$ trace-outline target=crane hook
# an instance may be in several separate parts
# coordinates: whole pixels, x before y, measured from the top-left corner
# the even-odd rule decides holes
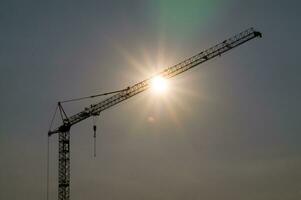
[[[96,156],[96,133],[97,127],[95,122],[96,120],[94,115],[93,117],[93,129],[94,135],[93,133],[94,145],[94,159]]]

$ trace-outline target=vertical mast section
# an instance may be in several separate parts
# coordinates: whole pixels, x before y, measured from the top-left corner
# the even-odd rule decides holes
[[[60,102],[58,102],[58,106],[60,113],[60,115],[64,125],[63,127],[60,131],[58,135],[59,139],[58,138],[59,144],[59,149],[58,176],[58,200],[69,200],[70,198],[70,130],[69,119]]]
[[[58,200],[69,200],[70,198],[70,131],[68,130],[68,131],[59,133],[59,149],[58,178],[58,185],[59,183],[58,192]]]

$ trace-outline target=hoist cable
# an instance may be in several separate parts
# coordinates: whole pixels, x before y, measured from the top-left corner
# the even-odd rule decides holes
[[[50,139],[48,134],[47,141],[47,156],[46,160],[47,158],[46,165],[46,200],[49,200],[49,183],[50,179],[49,181],[50,173],[50,160],[49,156],[50,152],[50,144],[49,146]],[[49,127],[49,131],[51,131],[51,130],[55,117],[57,113],[58,107],[58,105],[57,105],[54,113],[51,120]]]

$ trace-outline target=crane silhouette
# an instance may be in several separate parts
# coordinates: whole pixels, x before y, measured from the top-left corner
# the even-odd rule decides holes
[[[181,62],[173,66],[169,67],[147,79],[133,85],[122,90],[91,96],[59,102],[57,107],[59,111],[62,120],[62,124],[56,128],[49,130],[48,135],[49,137],[55,134],[58,134],[58,138],[59,148],[58,152],[59,156],[58,161],[58,200],[70,200],[70,130],[72,126],[88,118],[95,116],[99,116],[101,112],[126,100],[150,88],[151,82],[154,77],[171,78],[205,62],[223,54],[255,38],[262,37],[262,34],[252,28],[250,28],[228,39]],[[62,103],[89,98],[99,97],[105,95],[113,95],[98,103],[90,105],[83,110],[69,117],[67,115],[63,108]],[[94,133],[94,137],[96,137],[96,125],[93,126]]]

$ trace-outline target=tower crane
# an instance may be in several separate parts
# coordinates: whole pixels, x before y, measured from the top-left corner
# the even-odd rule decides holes
[[[262,33],[250,28],[232,37],[227,39],[220,43],[189,58],[173,66],[167,68],[149,78],[124,89],[110,93],[108,93],[113,95],[98,103],[94,104],[87,107],[82,111],[69,117],[67,115],[59,101],[58,106],[62,119],[62,124],[55,129],[49,130],[48,137],[58,133],[58,140],[59,146],[58,155],[58,200],[70,200],[70,130],[72,126],[88,118],[100,115],[100,113],[146,90],[150,87],[152,78],[159,76],[166,78],[171,78],[184,72],[196,66],[223,54],[238,46],[239,46],[255,38],[262,37]],[[96,128],[97,127],[93,127],[95,132]]]

